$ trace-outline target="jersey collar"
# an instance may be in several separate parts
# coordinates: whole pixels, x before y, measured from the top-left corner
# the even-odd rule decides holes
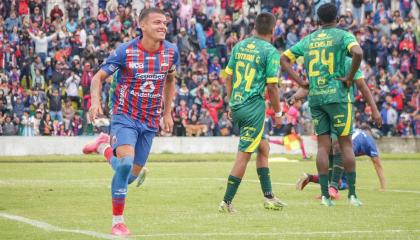
[[[163,50],[163,44],[164,46],[163,42],[165,41],[161,41],[160,47],[155,51],[153,52],[151,52],[145,49],[141,42],[142,36],[140,37],[138,37],[138,43],[139,41],[138,45],[139,49],[143,51],[148,53],[149,54],[155,54]]]

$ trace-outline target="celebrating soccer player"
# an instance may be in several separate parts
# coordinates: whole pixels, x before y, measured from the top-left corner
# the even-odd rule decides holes
[[[309,80],[309,103],[316,133],[318,137],[317,167],[319,175],[319,180],[321,187],[321,204],[328,206],[333,206],[328,189],[328,174],[329,162],[328,158],[331,147],[331,141],[330,134],[337,134],[338,140],[343,158],[344,171],[349,183],[349,193],[348,197],[350,201],[355,202],[359,201],[356,194],[355,187],[356,178],[355,167],[355,157],[353,152],[351,135],[352,131],[353,113],[350,88],[363,56],[363,51],[352,34],[343,30],[336,28],[337,9],[334,4],[328,3],[319,7],[317,12],[321,27],[316,31],[307,36],[289,49],[285,51],[281,58],[281,64],[284,69],[292,79],[305,86],[300,78],[293,70],[289,61],[299,56],[303,56],[307,76]],[[346,76],[344,69],[346,56],[349,52],[352,56],[352,60],[351,69]],[[343,82],[339,80],[344,77]]]
[[[234,48],[226,70],[228,76],[226,81],[227,95],[230,100],[229,105],[231,110],[230,114],[234,122],[240,127],[240,140],[235,163],[230,173],[224,198],[219,207],[219,211],[233,213],[235,210],[232,205],[232,201],[236,193],[246,169],[247,164],[253,152],[257,150],[257,171],[264,197],[264,208],[277,210],[286,205],[273,195],[268,165],[269,143],[263,137],[265,110],[264,92],[267,87],[271,103],[275,111],[275,123],[278,127],[281,123],[281,113],[280,108],[278,84],[279,62],[280,57],[278,51],[270,44],[276,20],[272,14],[268,13],[262,13],[257,16],[255,28],[256,34],[252,37],[246,39],[236,44]]]
[[[168,132],[172,131],[173,123],[170,107],[174,92],[174,77],[179,58],[176,46],[164,40],[167,30],[165,13],[161,10],[154,8],[150,8],[142,11],[139,17],[139,23],[143,35],[119,46],[108,58],[93,78],[91,87],[92,103],[89,113],[91,121],[101,112],[100,94],[102,84],[108,76],[119,70],[116,77],[116,88],[111,97],[113,103],[111,125],[111,139],[112,151],[110,146],[103,151],[115,154],[110,158],[110,162],[115,172],[111,186],[113,215],[112,224],[112,233],[116,235],[129,235],[129,231],[124,222],[123,214],[128,183],[132,175],[137,176],[145,164],[152,145],[152,141],[158,130],[162,97],[164,101],[164,110],[163,114],[164,130]]]

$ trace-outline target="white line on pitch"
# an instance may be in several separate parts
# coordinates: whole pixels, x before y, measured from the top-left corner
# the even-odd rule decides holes
[[[420,229],[410,230],[404,230],[396,229],[394,230],[382,230],[378,231],[370,230],[360,230],[338,231],[329,231],[307,232],[263,232],[259,233],[253,232],[248,232],[226,233],[217,232],[211,233],[166,233],[148,234],[132,235],[135,237],[178,237],[202,237],[223,236],[250,236],[254,237],[271,236],[289,236],[293,235],[297,236],[302,235],[332,235],[355,234],[362,234],[385,233],[401,233],[408,232],[406,233],[415,232],[420,232]]]
[[[45,222],[35,220],[26,218],[21,216],[9,214],[8,213],[0,212],[0,217],[1,217],[19,222],[28,224],[46,231],[55,232],[60,232],[75,233],[89,236],[102,239],[121,239],[117,237],[109,234],[105,234],[93,231],[86,230],[70,229],[66,229],[62,228],[49,224]]]

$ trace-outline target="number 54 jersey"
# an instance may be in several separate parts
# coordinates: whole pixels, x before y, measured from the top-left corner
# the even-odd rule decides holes
[[[278,79],[280,63],[280,56],[278,51],[268,42],[255,36],[254,36],[238,42],[233,49],[228,65],[225,70],[227,74],[232,75],[232,93],[229,104],[233,111],[258,98],[263,99],[265,88],[267,83],[277,83]]]
[[[293,61],[300,56],[304,56],[304,65],[309,83],[309,104],[311,107],[334,103],[349,102],[350,93],[348,88],[344,87],[342,83],[337,78],[346,76],[346,57],[352,47],[358,44],[353,34],[337,28],[331,27],[327,28],[321,28],[305,37],[289,49],[283,54]]]
[[[159,119],[161,114],[163,86],[168,74],[174,72],[179,61],[179,54],[176,46],[167,41],[163,41],[159,49],[155,52],[150,52],[144,49],[141,43],[141,38],[137,37],[131,41],[121,44],[106,60],[102,65],[101,69],[110,75],[116,72],[113,78],[115,89],[112,89],[110,100],[112,108],[111,111],[113,115],[121,114],[126,115],[145,124],[149,127],[154,128],[158,128]]]

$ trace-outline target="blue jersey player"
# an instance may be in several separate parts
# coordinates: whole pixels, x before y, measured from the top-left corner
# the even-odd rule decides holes
[[[93,78],[91,88],[92,105],[89,111],[89,116],[92,121],[102,112],[100,100],[102,83],[111,75],[118,70],[115,79],[115,90],[110,97],[112,102],[112,109],[110,147],[107,136],[101,135],[89,150],[104,152],[115,171],[111,186],[113,215],[112,224],[112,233],[116,235],[129,235],[130,233],[124,222],[123,215],[128,183],[133,182],[145,165],[152,145],[152,141],[158,130],[160,118],[162,114],[162,98],[164,102],[163,123],[165,131],[172,132],[173,122],[171,115],[171,104],[174,94],[175,74],[179,59],[178,51],[175,45],[164,40],[167,32],[167,22],[165,14],[162,10],[153,8],[143,10],[139,17],[139,24],[142,31],[142,35],[128,42],[121,44],[107,59]]]
[[[366,156],[370,157],[374,166],[379,179],[380,185],[381,190],[384,190],[386,186],[386,180],[385,182],[384,172],[379,155],[378,149],[374,139],[369,128],[358,129],[352,134],[353,151],[356,157],[359,156]],[[310,182],[318,183],[318,176],[310,174],[304,173],[302,178],[299,179],[296,185],[296,190],[303,190],[306,185]],[[346,180],[343,176],[337,184],[341,190],[347,188]]]

